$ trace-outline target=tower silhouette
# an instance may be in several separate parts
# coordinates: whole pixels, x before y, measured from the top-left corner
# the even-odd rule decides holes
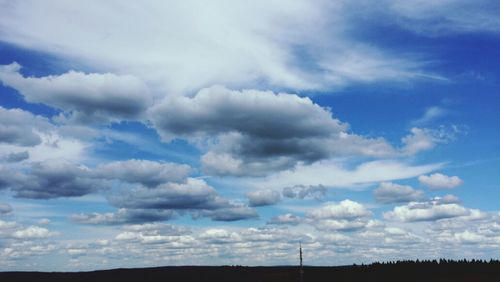
[[[303,254],[301,244],[301,242],[299,242],[299,250],[300,266],[300,282],[303,282],[303,272],[304,274],[303,267]]]

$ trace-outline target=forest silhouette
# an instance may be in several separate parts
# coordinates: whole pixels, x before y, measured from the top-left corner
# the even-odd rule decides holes
[[[289,282],[300,281],[300,266],[251,267],[241,266],[169,266],[165,267],[105,270],[85,272],[0,272],[0,281],[14,282],[19,281],[49,281],[53,282],[64,281],[78,282],[83,281],[116,281],[120,282],[133,281],[180,281],[184,282],[205,281],[251,282],[264,281]],[[429,282],[440,281],[470,282],[475,281],[491,281],[500,282],[500,260],[453,260],[441,259],[437,260],[376,262],[368,265],[358,265],[327,267],[304,266],[304,282],[323,281],[339,282],[344,281],[425,281]]]

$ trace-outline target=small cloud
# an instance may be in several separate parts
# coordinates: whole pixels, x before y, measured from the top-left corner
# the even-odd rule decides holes
[[[423,191],[413,189],[411,186],[401,185],[389,182],[382,182],[378,188],[374,191],[374,195],[377,202],[386,204],[393,203],[400,203],[423,200],[424,196]]]
[[[416,119],[411,122],[412,125],[419,125],[426,124],[430,122],[440,118],[448,114],[447,110],[441,107],[437,106],[433,106],[426,109],[422,117]]]
[[[302,220],[300,217],[289,213],[285,214],[273,217],[267,222],[267,224],[282,225],[298,225]]]
[[[323,199],[326,195],[327,189],[325,186],[321,185],[308,185],[310,186],[302,185],[294,185],[296,186],[287,187],[283,188],[283,189],[282,193],[284,197],[291,198],[297,198],[301,199],[312,198],[318,200]]]
[[[474,210],[466,208],[454,202],[448,202],[456,199],[444,198],[437,198],[421,202],[412,202],[406,205],[396,207],[391,211],[386,212],[382,215],[386,220],[393,221],[406,222],[429,221],[435,221],[448,218],[462,217],[472,215],[474,214]]]
[[[445,189],[452,189],[463,184],[463,180],[461,179],[457,176],[449,176],[439,173],[433,173],[435,174],[427,175],[429,176],[423,175],[418,177],[419,182],[427,186],[432,190]]]
[[[249,201],[249,206],[254,207],[263,206],[267,206],[276,204],[281,200],[281,196],[279,192],[271,190],[260,190],[258,191],[254,191],[247,194],[247,197]]]

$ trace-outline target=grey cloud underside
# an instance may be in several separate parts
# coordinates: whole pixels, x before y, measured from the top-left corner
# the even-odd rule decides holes
[[[128,192],[112,196],[109,200],[111,204],[117,207],[133,210],[174,210],[182,212],[190,212],[194,218],[203,217],[208,217],[217,221],[233,221],[254,218],[258,217],[256,211],[246,206],[234,204],[226,199],[219,196],[215,190],[203,181],[197,179],[189,178],[183,183],[166,183],[153,188],[141,187],[133,189]]]
[[[65,161],[50,161],[42,163],[32,163],[28,172],[24,173],[16,172],[5,169],[0,178],[0,186],[11,189],[17,197],[37,199],[46,199],[62,197],[76,197],[85,195],[96,191],[105,187],[103,181],[93,178],[91,171],[84,167],[81,167]]]
[[[144,160],[133,160],[112,162],[93,168],[79,166],[70,162],[54,160],[49,160],[42,163],[30,163],[25,172],[14,171],[8,168],[0,168],[3,173],[0,176],[0,188],[10,188],[14,193],[16,197],[39,199],[44,199],[64,197],[78,197],[109,188],[112,184],[108,181],[116,181],[135,184],[136,183],[149,186],[153,186],[172,181],[184,181],[190,171],[190,167],[186,165],[170,163],[156,162]]]
[[[259,191],[254,191],[247,194],[247,197],[249,201],[249,205],[253,207],[263,206],[267,206],[276,204],[281,200],[281,196],[279,192],[278,191],[266,190],[257,190]]]
[[[226,222],[243,220],[254,219],[258,219],[259,215],[253,208],[241,205],[230,205],[227,207],[222,207],[217,209],[211,210],[204,210],[194,213],[193,216],[195,218],[202,217],[206,217],[210,218],[215,221],[226,221]]]
[[[166,163],[144,160],[137,160],[133,159],[131,160],[114,162],[98,166],[95,170],[97,176],[107,179],[119,179],[126,182],[133,183],[139,183],[146,186],[151,187],[157,186],[163,183],[170,182],[180,182],[184,181],[191,171],[191,168],[187,165],[170,163]]]
[[[169,220],[175,218],[177,214],[174,210],[133,209],[120,209],[114,213],[99,213],[79,214],[75,214],[70,217],[73,221],[83,224],[100,225],[110,225],[131,224],[160,221]]]
[[[29,103],[42,103],[63,111],[63,115],[58,120],[66,122],[71,121],[81,123],[87,123],[91,122],[136,119],[145,111],[152,101],[147,86],[137,78],[126,75],[122,76],[108,73],[102,74],[86,74],[81,72],[71,71],[57,76],[35,77],[25,77],[19,73],[21,67],[16,63],[0,66],[0,81],[5,85],[16,89]]]
[[[304,220],[300,217],[289,213],[286,214],[277,216],[271,218],[267,223],[267,224],[276,225],[297,225],[299,224]]]
[[[205,182],[190,178],[186,183],[166,183],[154,188],[140,187],[135,188],[127,192],[112,196],[109,201],[114,205],[121,208],[144,209],[212,209],[226,205],[226,201],[219,197],[214,189],[206,184]]]
[[[6,109],[0,106],[0,143],[4,143],[22,146],[34,146],[40,144],[42,140],[38,134],[34,129],[42,130],[48,126],[45,118],[35,116],[28,112],[18,109]]]
[[[416,190],[409,186],[401,185],[396,184],[388,182],[382,182],[378,188],[374,190],[374,195],[377,202],[386,204],[395,203],[401,203],[424,200],[425,196],[423,191]]]
[[[176,136],[194,137],[198,134],[215,134],[231,132],[241,132],[248,136],[282,140],[289,138],[295,138],[319,136],[327,136],[333,133],[338,133],[346,127],[338,121],[331,118],[330,112],[315,104],[309,99],[290,94],[256,91],[257,90],[232,91],[219,85],[214,87],[202,89],[193,98],[185,97],[179,97],[168,99],[153,109],[152,114],[153,123],[160,131],[164,139],[168,140]]]
[[[9,153],[6,157],[5,155],[5,160],[10,163],[13,163],[20,162],[29,158],[29,152],[27,151],[23,151],[21,152],[13,153]]]
[[[171,219],[180,213],[191,213],[193,217],[208,217],[218,221],[233,221],[259,217],[255,210],[247,206],[233,203],[219,195],[216,191],[203,180],[187,177],[191,170],[188,165],[140,160],[128,160],[108,163],[94,168],[90,168],[63,161],[48,161],[41,163],[30,163],[24,172],[14,171],[8,168],[0,167],[0,189],[10,189],[16,197],[35,199],[47,199],[65,197],[77,197],[104,190],[108,190],[115,185],[119,185],[118,190],[110,190],[109,202],[120,209],[113,213],[104,213],[78,214],[71,217],[74,221],[87,224],[114,224],[137,223],[166,220]]]
[[[325,186],[321,185],[313,185],[309,186],[303,185],[295,185],[295,186],[283,188],[282,193],[283,196],[287,198],[292,198],[307,199],[305,198],[321,199],[325,197],[327,192],[327,188]]]

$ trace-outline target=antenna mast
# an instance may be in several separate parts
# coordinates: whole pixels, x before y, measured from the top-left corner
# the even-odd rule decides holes
[[[300,265],[300,282],[303,282],[303,255],[302,251],[301,242],[299,242],[299,249]]]

